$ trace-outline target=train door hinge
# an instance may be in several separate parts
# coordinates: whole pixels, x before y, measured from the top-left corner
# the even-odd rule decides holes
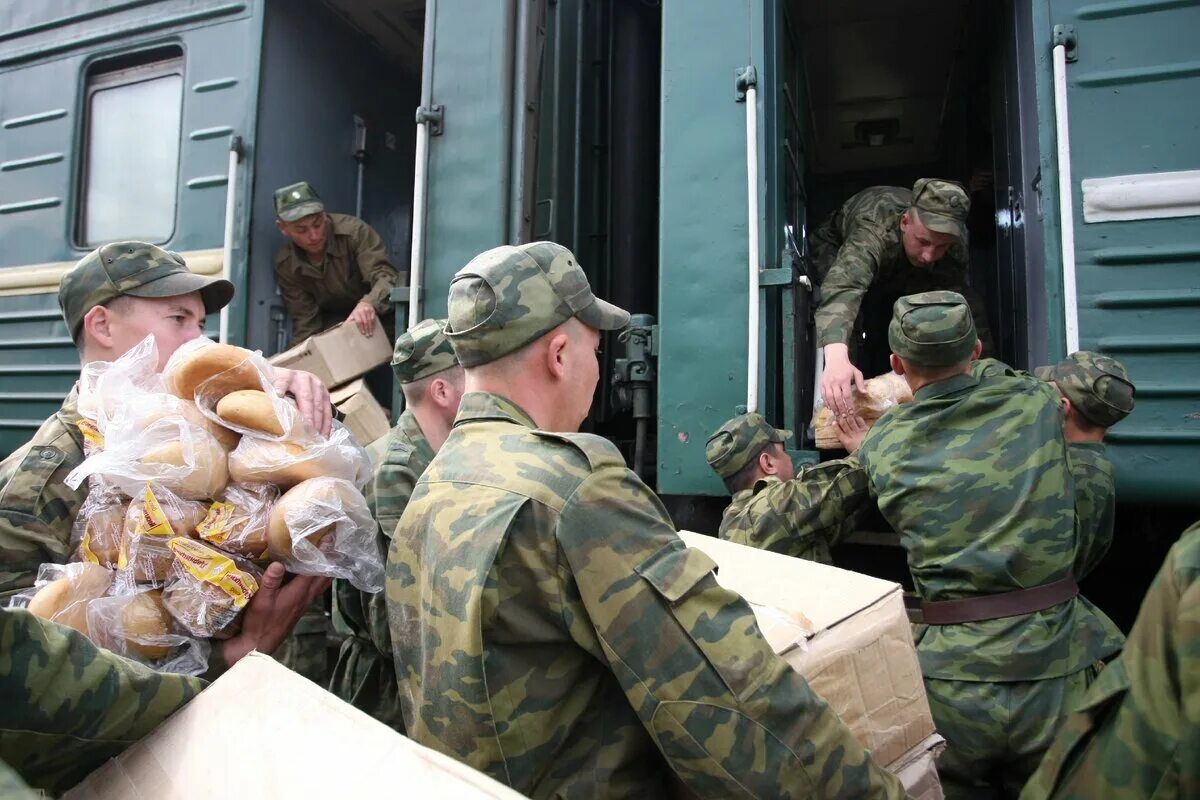
[[[741,103],[745,102],[748,87],[757,86],[757,72],[756,67],[752,65],[736,69],[735,74],[736,102]]]
[[[429,126],[429,134],[432,136],[440,136],[443,132],[444,108],[441,104],[435,104],[427,107],[421,106],[417,108],[415,118],[418,125],[424,124]]]
[[[1053,26],[1052,33],[1052,48],[1063,44],[1065,51],[1065,57],[1067,62],[1075,62],[1078,57],[1078,46],[1075,27],[1072,25],[1061,24]]]

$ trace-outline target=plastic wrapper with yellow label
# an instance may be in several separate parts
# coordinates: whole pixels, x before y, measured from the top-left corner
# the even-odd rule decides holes
[[[168,545],[172,538],[192,536],[209,511],[206,503],[179,498],[164,487],[154,484],[145,484],[141,492],[129,504],[123,525],[121,545],[118,555],[119,580],[123,591],[130,591],[134,584],[162,585],[175,559]]]
[[[908,402],[913,399],[912,393],[903,377],[892,371],[865,381],[866,392],[854,391],[854,400],[857,412],[868,424],[872,424],[891,407]],[[818,395],[812,423],[817,448],[823,450],[835,450],[843,447],[837,434],[835,415],[824,403]]]
[[[248,561],[232,556],[202,542],[177,536],[167,543],[175,557],[163,593],[164,605],[177,622],[193,635],[205,638],[225,638],[237,632],[235,621],[258,589],[262,572]]]
[[[119,492],[93,488],[83,502],[73,524],[71,543],[72,550],[71,561],[97,564],[110,568],[118,567],[120,550],[125,528],[125,520],[130,501]]]
[[[335,421],[330,436],[326,438],[314,433],[300,439],[275,440],[246,435],[229,456],[230,478],[237,483],[266,482],[287,489],[309,479],[320,477],[340,478],[362,488],[371,475],[370,461],[364,449],[355,442],[347,429]]]
[[[280,494],[280,490],[272,484],[262,483],[230,484],[219,499],[211,505],[205,518],[196,528],[196,535],[201,539],[230,553],[254,560],[265,560],[268,556],[268,527],[271,511]]]
[[[89,637],[100,646],[124,656],[149,665],[159,671],[197,675],[203,673],[207,668],[210,645],[186,634],[174,621],[165,606],[164,592],[160,589],[146,589],[127,594],[116,594],[93,601],[87,609]]]

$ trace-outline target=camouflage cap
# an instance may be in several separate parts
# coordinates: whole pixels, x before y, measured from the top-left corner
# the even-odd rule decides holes
[[[758,455],[768,443],[782,443],[792,437],[792,432],[771,427],[760,413],[751,412],[731,419],[719,428],[707,441],[705,455],[710,466],[722,479],[732,477]]]
[[[539,241],[516,246],[503,246],[491,249],[475,257],[454,276],[449,289],[446,333],[461,363],[467,368],[484,364],[511,353],[574,317],[597,331],[618,330],[628,325],[630,316],[627,311],[595,297],[583,270],[570,250],[552,242]]]
[[[912,210],[920,223],[931,230],[952,235],[965,242],[966,221],[970,210],[970,198],[966,191],[960,184],[950,181],[931,178],[923,178],[916,181],[913,186]]]
[[[459,363],[452,347],[444,333],[445,319],[424,319],[397,338],[391,363],[399,383],[406,384],[431,376],[455,366]]]
[[[141,241],[124,241],[103,245],[82,258],[61,280],[58,296],[59,305],[72,338],[77,338],[85,315],[93,308],[123,296],[150,298],[173,297],[199,292],[207,313],[215,313],[228,304],[234,296],[234,286],[228,280],[201,276],[191,272],[180,255]]]
[[[1120,421],[1134,409],[1135,387],[1122,364],[1113,358],[1089,351],[1079,351],[1072,354],[1055,365],[1036,368],[1033,372],[1037,377],[1056,384],[1063,395],[1067,397],[1084,418],[1096,425],[1107,428]]]
[[[962,294],[949,291],[934,291],[900,297],[895,303],[892,317],[888,329],[888,339],[891,351],[904,360],[920,366],[950,366],[969,359],[978,338],[970,308]]]
[[[302,181],[279,188],[274,193],[274,200],[275,210],[278,218],[286,222],[294,222],[304,217],[324,211],[324,205],[319,196],[309,183]]]

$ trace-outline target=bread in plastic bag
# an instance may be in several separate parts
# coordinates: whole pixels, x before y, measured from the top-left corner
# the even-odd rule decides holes
[[[250,563],[197,540],[178,537],[170,540],[168,545],[175,557],[163,593],[164,605],[177,622],[193,635],[204,638],[227,637],[236,632],[235,621],[258,589],[262,572]]]
[[[371,475],[370,461],[364,449],[354,441],[348,429],[335,421],[329,438],[314,434],[304,438],[279,441],[251,436],[244,436],[236,449],[229,454],[229,470],[231,479],[236,483],[272,483],[286,490],[306,480],[321,477],[331,477],[346,480],[359,487],[364,486]]]
[[[113,586],[114,572],[98,564],[81,562],[65,564],[43,564],[39,569],[34,591],[28,601],[27,610],[37,616],[70,627],[83,634],[88,635],[87,610],[93,601],[106,595]]]
[[[378,546],[377,526],[361,493],[348,481],[338,478],[318,477],[300,483],[285,493],[274,506],[270,519],[269,540],[271,559],[282,562],[292,573],[347,579],[358,589],[368,592],[381,591],[383,584],[382,556]]]
[[[168,545],[172,538],[193,536],[197,526],[204,520],[209,507],[206,503],[180,498],[164,487],[147,483],[138,497],[133,498],[129,504],[124,522],[121,549],[118,560],[122,587],[128,590],[130,583],[162,585],[176,557]]]
[[[270,374],[270,366],[258,353],[232,345],[217,343],[205,338],[198,338],[182,344],[172,355],[163,369],[163,381],[167,391],[182,399],[196,401],[197,387],[219,375],[222,380],[211,383],[209,388],[212,393],[222,390],[226,393],[240,389],[261,389],[260,377],[262,373]]]
[[[227,486],[221,497],[211,505],[205,518],[196,528],[196,535],[201,539],[227,552],[254,560],[265,560],[268,556],[268,527],[271,511],[280,495],[280,490],[272,484],[266,483],[233,484]]]
[[[175,623],[165,607],[162,589],[146,589],[131,593],[111,595],[92,602],[87,609],[89,637],[97,644],[121,655],[150,665],[159,671],[196,675],[201,674],[206,670],[210,648],[208,644],[185,634]]]
[[[71,541],[72,547],[71,561],[91,563],[111,568],[117,568],[125,526],[125,522],[129,501],[119,492],[93,488],[83,502],[73,524]]]
[[[903,377],[892,371],[865,381],[866,393],[861,393],[854,389],[853,393],[857,412],[867,423],[871,424],[893,406],[909,402],[913,399],[912,393]],[[822,398],[818,396],[812,423],[817,448],[823,450],[836,450],[842,447],[837,431],[834,413],[823,404]]]

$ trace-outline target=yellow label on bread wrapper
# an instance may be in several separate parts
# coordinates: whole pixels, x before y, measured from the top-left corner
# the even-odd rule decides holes
[[[175,532],[172,528],[160,504],[155,496],[149,484],[145,488],[143,501],[135,528],[135,535],[174,536]]]
[[[90,546],[91,538],[90,528],[85,530],[80,546],[83,562],[99,564],[99,559]]]
[[[175,537],[168,542],[168,546],[175,555],[177,562],[196,579],[218,587],[232,599],[236,608],[242,609],[258,589],[258,583],[254,576],[238,568],[235,562],[229,557],[199,542],[182,537]]]
[[[76,425],[87,444],[97,449],[104,449],[104,438],[96,425],[93,421],[84,418],[77,421]]]
[[[206,516],[196,529],[196,535],[200,538],[218,545],[224,543],[229,537],[233,531],[233,516],[235,512],[235,508],[232,504],[224,502],[214,502],[210,507]]]

